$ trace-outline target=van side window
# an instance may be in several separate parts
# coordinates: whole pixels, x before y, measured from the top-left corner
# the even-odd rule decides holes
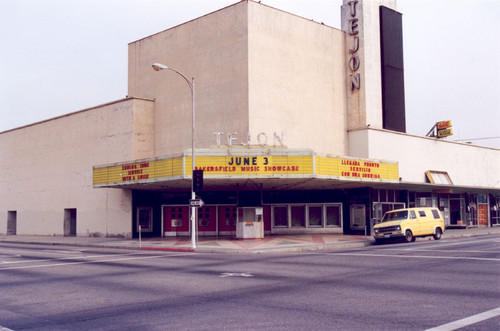
[[[425,217],[426,215],[425,211],[423,210],[419,210],[418,212],[420,217]]]
[[[439,219],[440,217],[438,210],[434,209],[433,208],[432,213],[434,217],[434,219]]]
[[[411,210],[410,213],[410,219],[415,219],[416,217],[415,211]]]

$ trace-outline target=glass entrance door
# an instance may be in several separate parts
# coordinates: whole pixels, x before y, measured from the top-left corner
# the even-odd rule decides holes
[[[465,212],[464,203],[463,199],[451,199],[449,200],[450,212],[450,225],[455,226],[466,226],[467,221]]]

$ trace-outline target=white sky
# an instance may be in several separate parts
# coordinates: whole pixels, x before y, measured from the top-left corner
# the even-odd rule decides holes
[[[0,0],[0,132],[28,124],[123,98],[127,95],[127,44],[237,2],[231,0]],[[474,144],[500,148],[500,0],[398,0],[398,9],[403,15],[406,115],[407,133],[425,135],[436,121],[452,120],[454,134],[448,140],[498,137],[494,139],[473,140]],[[340,0],[261,0],[266,4],[340,29]]]

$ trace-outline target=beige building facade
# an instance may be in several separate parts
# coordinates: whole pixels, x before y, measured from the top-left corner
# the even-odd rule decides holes
[[[384,211],[405,206],[437,206],[443,211],[448,226],[467,227],[500,225],[500,150],[450,142],[442,139],[409,135],[404,132],[404,109],[396,107],[395,113],[384,112],[389,101],[384,94],[386,79],[382,58],[388,57],[381,44],[380,17],[390,22],[399,20],[395,1],[360,1],[346,1],[342,7],[342,31],[253,1],[243,1],[129,44],[128,98],[0,133],[0,168],[3,174],[0,185],[0,233],[19,234],[136,237],[139,231],[150,236],[189,236],[192,152],[192,108],[189,82],[193,82],[195,118],[195,168],[204,171],[204,187],[196,195],[205,203],[196,210],[197,232],[201,235],[243,235],[237,226],[262,227],[262,235],[286,233],[368,233]],[[394,115],[402,117],[403,127],[388,128],[386,123]],[[153,71],[153,62],[171,66],[186,78],[171,70]]]
[[[115,190],[111,189],[95,190],[92,184],[92,164],[118,162],[124,158],[133,159],[150,155],[152,148],[150,137],[152,132],[151,114],[155,108],[152,100],[129,98],[1,133],[0,148],[2,155],[0,162],[1,168],[5,175],[1,179],[0,191],[2,210],[2,217],[0,223],[2,233],[13,232],[20,234],[55,235],[69,234],[88,235],[130,235],[130,225],[119,220],[131,220],[131,192],[127,190]],[[71,215],[77,211],[78,227],[70,230]],[[9,217],[14,224],[8,225]]]
[[[264,133],[269,137],[274,137],[274,133],[285,136],[287,146],[293,148],[308,148],[315,145],[318,152],[342,155],[347,153],[345,86],[344,32],[250,1],[228,7],[200,18],[129,44],[129,80],[128,95],[155,99],[155,123],[161,124],[155,132],[155,157],[181,152],[191,143],[191,104],[183,79],[172,72],[157,74],[150,69],[153,62],[167,63],[189,78],[194,77],[196,98],[196,140],[200,148],[208,148],[216,142],[214,132],[225,132],[223,141],[227,142],[227,134],[233,134],[239,144],[247,142],[248,132],[256,143],[258,133]]]

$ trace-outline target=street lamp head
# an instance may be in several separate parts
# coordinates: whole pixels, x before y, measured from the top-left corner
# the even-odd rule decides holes
[[[155,71],[159,71],[165,69],[169,69],[168,66],[158,63],[153,63],[152,66]]]

